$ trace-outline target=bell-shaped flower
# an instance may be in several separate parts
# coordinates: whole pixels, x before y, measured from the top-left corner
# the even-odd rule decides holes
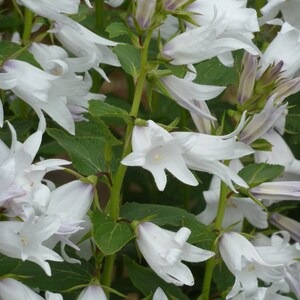
[[[283,22],[282,19],[286,22],[290,24],[298,29],[300,29],[300,24],[299,19],[297,13],[300,9],[300,5],[299,1],[287,0],[268,0],[266,5],[261,8],[262,17],[258,19],[261,25],[267,23],[267,24],[282,25]],[[275,17],[279,14],[279,11],[281,13],[281,17],[280,19]]]
[[[256,294],[258,286],[258,278],[264,281],[271,283],[276,282],[282,279],[284,274],[284,267],[282,264],[272,265],[266,262],[259,254],[253,245],[243,236],[235,232],[226,232],[219,238],[219,250],[224,262],[230,271],[236,278],[235,283],[231,291],[227,297],[229,299],[235,296],[243,289],[246,299],[250,299]]]
[[[290,300],[294,299],[287,296],[284,296],[277,293],[281,290],[280,289],[277,284],[273,284],[269,287],[261,287],[257,288],[256,293],[250,298],[246,296],[244,292],[242,292],[236,296],[235,297],[229,299],[236,300],[283,300]]]
[[[183,150],[183,157],[188,168],[199,171],[203,171],[217,176],[228,185],[231,189],[235,191],[232,181],[241,186],[247,187],[246,182],[227,166],[220,162],[220,160],[230,160],[242,157],[253,153],[252,148],[245,144],[240,142],[236,142],[236,136],[244,125],[245,121],[245,113],[239,125],[235,131],[228,135],[222,136],[214,136],[200,133],[180,132],[174,132],[172,135]]]
[[[265,236],[261,237],[259,234],[257,240],[255,237],[251,241],[258,253],[262,258],[265,261],[271,265],[283,264],[287,266],[295,263],[295,259],[300,258],[300,249],[299,244],[290,244],[290,234],[286,231],[281,231],[273,234],[270,238]]]
[[[278,62],[283,61],[282,73],[282,77],[287,78],[293,78],[300,68],[300,31],[289,24],[285,23],[282,27],[281,31],[277,35],[269,45],[262,55],[260,63],[260,75],[264,72],[268,66]]]
[[[12,134],[12,142],[10,150],[1,140],[0,143],[0,151],[1,155],[0,162],[0,183],[0,205],[2,205],[6,208],[7,214],[18,216],[24,219],[28,218],[22,212],[22,204],[26,203],[42,213],[45,208],[50,196],[50,191],[48,187],[41,182],[45,174],[50,171],[60,169],[62,165],[70,164],[68,161],[60,159],[51,159],[45,160],[32,164],[33,161],[39,149],[42,138],[42,132],[38,131],[27,138],[27,140],[23,143],[18,142],[14,128],[8,123]],[[21,204],[20,211],[18,207]]]
[[[55,23],[58,29],[54,34],[64,47],[76,56],[82,61],[87,61],[86,65],[80,70],[77,68],[76,72],[82,72],[92,68],[99,72],[102,77],[109,81],[109,80],[104,72],[99,66],[100,63],[106,64],[114,66],[121,66],[117,57],[108,46],[112,47],[117,45],[118,43],[109,40],[101,37],[86,28],[78,23],[76,23],[77,29],[67,24],[61,23]]]
[[[215,12],[220,16],[224,16],[227,21],[225,25],[226,32],[235,32],[239,34],[250,34],[259,31],[259,28],[256,11],[251,8],[247,8],[247,0],[197,0],[190,4],[187,8],[187,10],[196,13],[192,17],[195,22],[201,26],[203,26],[207,24],[214,19]]]
[[[287,103],[283,105],[281,103],[283,100],[283,98],[275,102],[277,94],[275,94],[269,98],[266,103],[263,109],[260,113],[254,115],[250,122],[249,122],[241,132],[240,136],[240,140],[247,144],[252,144],[255,140],[259,139],[266,133],[275,127],[278,120],[283,115],[285,120],[286,113],[286,109]],[[284,130],[284,125],[282,129]]]
[[[268,215],[261,206],[257,205],[251,198],[247,198],[230,197],[226,203],[226,207],[222,225],[225,229],[226,228],[235,224],[232,228],[233,230],[240,231],[242,230],[243,223],[244,217],[255,227],[263,229],[268,227],[268,220],[267,222]],[[205,210],[198,215],[197,218],[200,222],[206,225],[213,223],[217,214],[219,204],[221,181],[218,177],[214,176],[213,177],[208,191],[204,191],[203,195],[206,202],[206,206]],[[233,168],[231,163],[230,167],[235,171],[239,171],[235,168]]]
[[[0,299],[3,300],[10,300],[15,299],[22,300],[20,299],[33,300],[44,300],[44,298],[40,296],[32,290],[22,283],[14,279],[10,278],[5,278],[0,280]]]
[[[270,221],[271,224],[280,229],[288,232],[292,238],[294,240],[299,243],[300,243],[300,223],[295,220],[288,217],[280,214],[278,213],[273,213],[270,217],[269,221]]]
[[[220,59],[222,63],[228,66],[233,66],[233,59],[230,52],[239,49],[244,49],[253,55],[257,55],[260,53],[256,46],[252,42],[252,41],[241,34],[227,32],[225,31],[228,21],[224,15],[218,16],[216,14],[212,21],[201,27],[191,29],[175,37],[166,43],[162,51],[162,56],[170,60],[170,63],[175,65],[190,64],[198,63],[216,56]]]
[[[61,248],[63,256],[67,262],[79,262],[76,260],[68,257],[64,250],[66,244],[77,250],[81,250],[76,245],[69,240],[70,236],[83,228],[80,226],[83,222],[93,200],[94,194],[94,190],[92,184],[88,184],[78,180],[76,180],[63,185],[53,191],[52,191],[49,203],[45,213],[46,215],[58,217],[60,221],[60,226],[48,243],[53,247],[55,246],[57,242],[61,241]]]
[[[105,293],[100,285],[91,285],[83,289],[83,290],[78,297],[77,300],[107,300],[107,297]]]
[[[89,93],[89,91],[92,86],[92,79],[88,72],[85,72],[85,76],[79,76],[74,73],[77,70],[83,70],[92,66],[86,62],[77,58],[69,58],[67,52],[62,48],[55,45],[46,45],[33,42],[29,50],[33,54],[35,58],[46,72],[60,77],[52,82],[53,87],[59,96],[63,95],[66,96],[67,106],[70,111],[75,115],[76,119],[78,119],[82,113],[88,109],[88,100],[92,99],[105,100],[106,96],[99,94]]]
[[[178,179],[186,184],[192,185],[194,186],[198,184],[197,180],[187,167],[183,157],[183,151],[172,135],[164,129],[152,121],[147,121],[147,126],[135,126],[132,135],[132,146],[133,152],[124,158],[121,163],[128,166],[140,166],[151,172],[155,180],[156,185],[160,191],[164,190],[167,180],[165,170],[167,170]]]
[[[272,151],[256,151],[254,155],[255,159],[255,162],[260,163],[277,164],[285,166],[285,172],[284,177],[288,177],[289,179],[293,178],[295,180],[296,174],[298,178],[300,174],[300,161],[296,159],[291,150],[281,135],[276,132],[275,130],[271,130],[261,137],[272,144]]]
[[[174,232],[160,228],[159,226],[149,222],[139,223],[137,227],[138,232],[137,241],[138,246],[145,259],[153,271],[164,280],[169,283],[172,283],[178,286],[187,285],[192,286],[194,282],[193,276],[189,268],[180,261],[197,262],[205,261],[214,255],[213,252],[201,249],[186,242],[192,232],[187,227],[182,227],[178,232]]]
[[[48,19],[67,23],[72,24],[72,20],[61,13],[70,14],[76,14],[78,11],[80,0],[65,0],[63,3],[59,0],[42,0],[38,1],[30,0],[17,0],[18,4],[25,6],[35,13],[41,16],[48,18]],[[91,4],[89,0],[85,0],[86,4],[91,8]]]
[[[153,296],[152,300],[168,300],[167,296],[165,294],[161,288],[159,287],[158,287],[155,292]]]
[[[187,109],[192,113],[200,116],[209,120],[215,120],[215,118],[211,115],[209,111],[207,113],[207,104],[203,101],[212,99],[218,96],[223,92],[226,87],[206,85],[202,85],[191,82],[195,78],[193,77],[190,78],[190,72],[188,72],[186,76],[182,79],[172,75],[160,78],[158,87],[161,87],[161,91],[172,98],[181,106]]]
[[[60,226],[60,220],[54,216],[46,216],[35,219],[34,217],[23,222],[17,221],[6,221],[0,222],[0,226],[2,237],[0,244],[0,252],[7,256],[21,259],[24,261],[28,260],[38,264],[43,268],[47,275],[51,276],[51,271],[50,266],[47,260],[54,261],[64,261],[57,253],[43,245],[43,242],[50,238],[54,234],[57,232]]]
[[[45,131],[45,121],[42,115],[42,111],[44,111],[54,120],[65,129],[74,135],[75,130],[73,120],[71,114],[67,107],[66,95],[64,95],[64,91],[68,91],[63,88],[59,90],[52,83],[60,77],[48,73],[41,70],[26,62],[15,60],[9,60],[4,63],[2,70],[0,74],[0,88],[5,90],[10,89],[19,97],[30,105],[36,112],[41,120],[40,129]]]

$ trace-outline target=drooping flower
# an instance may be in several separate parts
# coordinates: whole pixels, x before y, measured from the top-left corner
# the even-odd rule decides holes
[[[281,70],[283,71],[282,76],[289,79],[293,78],[300,68],[300,31],[289,24],[286,23],[282,26],[281,30],[269,45],[262,55],[260,63],[260,75],[264,72],[269,65],[283,61],[283,65]]]
[[[20,299],[33,300],[44,300],[42,297],[37,294],[32,290],[22,283],[14,279],[10,278],[5,278],[0,280],[0,299],[3,300],[10,300],[15,299],[22,300]]]
[[[245,217],[254,227],[261,228],[268,228],[267,216],[268,218],[267,212],[266,212],[250,198],[246,198],[230,197],[226,203],[226,208],[222,224],[223,227],[226,228],[235,224],[232,228],[233,230],[242,231],[243,221]],[[204,198],[206,202],[206,206],[205,210],[198,215],[197,218],[200,222],[206,225],[210,224],[214,221],[218,211],[220,194],[221,180],[214,175],[210,184],[209,190],[203,192]],[[233,160],[230,166],[234,171],[238,171],[243,167],[241,163],[236,160]]]
[[[40,129],[44,131],[45,129],[45,121],[42,115],[42,111],[44,111],[61,126],[72,134],[75,132],[74,123],[71,114],[66,105],[66,96],[63,88],[58,91],[54,85],[53,82],[60,77],[45,72],[26,62],[15,60],[7,60],[2,67],[2,73],[0,73],[0,88],[6,90],[10,89],[19,97],[30,105],[35,110],[41,121]]]
[[[152,300],[168,300],[167,296],[165,294],[161,288],[159,287],[158,287],[155,292],[153,296]]]
[[[105,0],[105,3],[112,7],[117,7],[123,4],[124,0]]]
[[[30,136],[24,143],[20,143],[17,139],[16,133],[13,127],[8,123],[12,136],[11,148],[9,148],[0,140],[0,151],[1,155],[0,162],[0,205],[5,207],[7,214],[20,217],[25,220],[28,217],[22,208],[23,204],[28,204],[40,213],[44,210],[48,202],[50,195],[50,191],[48,187],[41,182],[45,174],[50,171],[60,169],[62,165],[70,164],[68,161],[60,159],[53,159],[43,160],[32,164],[35,157],[39,149],[42,139],[42,132],[38,131]]]
[[[45,295],[45,299],[48,300],[63,300],[63,299],[62,295],[58,293],[54,293],[47,291],[46,291]]]
[[[51,271],[50,266],[47,260],[54,261],[63,261],[63,259],[54,251],[44,246],[42,243],[56,233],[60,226],[60,222],[58,218],[53,216],[46,216],[35,219],[34,217],[23,222],[17,221],[4,221],[0,222],[0,226],[2,237],[3,237],[0,242],[0,252],[10,257],[21,259],[24,261],[28,260],[38,264],[43,268],[47,275],[51,276]]]
[[[90,285],[81,292],[77,300],[107,300],[106,294],[104,292],[101,286],[99,285]]]
[[[185,108],[195,115],[198,115],[209,120],[216,120],[210,113],[205,102],[203,101],[212,99],[220,95],[224,91],[225,87],[220,86],[204,85],[197,84],[192,82],[196,75],[191,77],[191,72],[187,72],[186,76],[182,79],[172,75],[160,78],[160,87],[162,84],[162,92],[166,89],[166,94],[176,101],[179,105]],[[193,66],[189,66],[192,70],[196,72]]]
[[[253,153],[253,150],[246,144],[236,141],[236,136],[241,130],[245,123],[245,114],[244,114],[237,129],[230,134],[222,136],[214,136],[200,133],[182,132],[173,132],[172,135],[176,141],[182,148],[184,161],[188,167],[193,170],[208,172],[217,176],[228,185],[231,189],[235,191],[232,181],[243,187],[247,187],[246,182],[232,170],[227,166],[223,164],[220,160],[230,160],[242,157]]]
[[[253,245],[243,236],[235,232],[226,232],[219,238],[219,247],[220,253],[224,262],[230,271],[236,278],[235,283],[231,291],[226,298],[229,299],[236,296],[242,289],[247,299],[251,299],[256,294],[258,286],[258,278],[269,283],[276,282],[284,278],[284,268],[283,264],[272,265],[263,260]]]
[[[112,47],[117,45],[118,43],[111,41],[107,39],[103,38],[89,30],[80,24],[76,22],[77,29],[64,23],[56,23],[57,30],[55,33],[55,35],[65,48],[75,55],[80,60],[87,62],[85,66],[82,64],[83,68],[82,68],[81,72],[86,71],[91,68],[95,69],[104,78],[108,81],[109,80],[104,72],[99,66],[100,63],[106,64],[114,66],[120,66],[120,63],[117,57],[108,46]]]
[[[181,148],[176,142],[172,135],[149,119],[146,126],[141,127],[137,126],[134,127],[132,137],[132,146],[133,152],[124,158],[121,163],[128,166],[140,166],[151,172],[155,180],[156,185],[160,191],[164,190],[167,180],[165,170],[167,170],[184,183],[194,186],[198,184],[197,180],[187,167],[183,158],[183,151]]]
[[[232,66],[233,60],[230,52],[239,49],[244,49],[254,55],[258,55],[260,52],[252,42],[252,41],[241,34],[231,33],[225,32],[227,22],[229,21],[222,14],[221,16],[217,16],[207,24],[201,27],[191,29],[175,37],[166,43],[162,51],[162,56],[170,60],[170,63],[175,65],[190,64],[198,63],[216,56],[220,59],[222,63],[228,66]]]
[[[168,283],[172,283],[178,286],[187,285],[192,286],[194,282],[193,276],[189,268],[180,261],[196,262],[200,262],[208,259],[214,255],[213,252],[201,249],[186,242],[192,232],[187,227],[182,227],[177,233],[163,229],[153,223],[147,222],[139,224],[137,228],[138,232],[137,240],[136,240],[140,250],[147,262],[154,272]]]

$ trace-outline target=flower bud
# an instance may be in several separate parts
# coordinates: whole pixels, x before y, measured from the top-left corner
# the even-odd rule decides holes
[[[146,29],[150,26],[152,17],[154,13],[156,6],[156,0],[137,0],[137,4],[136,13],[135,17],[137,22],[141,29]]]

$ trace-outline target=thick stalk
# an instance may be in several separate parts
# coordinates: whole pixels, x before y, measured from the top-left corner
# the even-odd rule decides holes
[[[130,116],[134,119],[136,118],[138,113],[144,87],[146,79],[148,50],[152,34],[152,31],[149,31],[145,39],[144,44],[141,51],[141,68],[139,76],[137,82],[131,109]],[[121,203],[121,192],[123,181],[127,167],[121,164],[120,164],[116,173],[111,191],[111,195],[109,200],[107,212],[111,217],[112,219],[117,220],[119,216],[120,209]],[[110,286],[112,277],[115,255],[110,256],[106,257],[105,261],[102,284],[106,286]],[[122,157],[123,158],[129,154],[131,150],[131,137],[133,128],[133,124],[128,124],[125,136],[124,146],[123,150]]]
[[[29,43],[30,41],[30,39],[32,27],[33,14],[32,11],[27,8],[25,8],[24,23],[24,27],[22,39],[23,39],[23,44],[25,45]]]
[[[206,263],[202,292],[202,295],[196,300],[209,300],[210,290],[212,282],[213,271],[215,266],[215,257],[211,257]],[[226,185],[223,181],[221,184],[220,197],[218,209],[215,223],[214,228],[214,233],[215,231],[218,235],[222,228],[222,224],[226,207],[227,201],[227,187]],[[217,243],[214,243],[212,247],[212,251],[216,253],[217,251]]]

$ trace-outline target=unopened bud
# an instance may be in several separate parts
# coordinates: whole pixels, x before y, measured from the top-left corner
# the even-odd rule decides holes
[[[238,90],[238,101],[241,105],[242,104],[248,99],[252,96],[254,86],[256,78],[258,61],[257,63],[257,57],[245,51],[243,58],[242,63],[243,70],[241,75],[240,78]]]
[[[156,5],[156,0],[137,0],[136,16],[135,17],[137,22],[141,29],[147,29],[151,24],[151,20],[153,15],[155,11]]]

